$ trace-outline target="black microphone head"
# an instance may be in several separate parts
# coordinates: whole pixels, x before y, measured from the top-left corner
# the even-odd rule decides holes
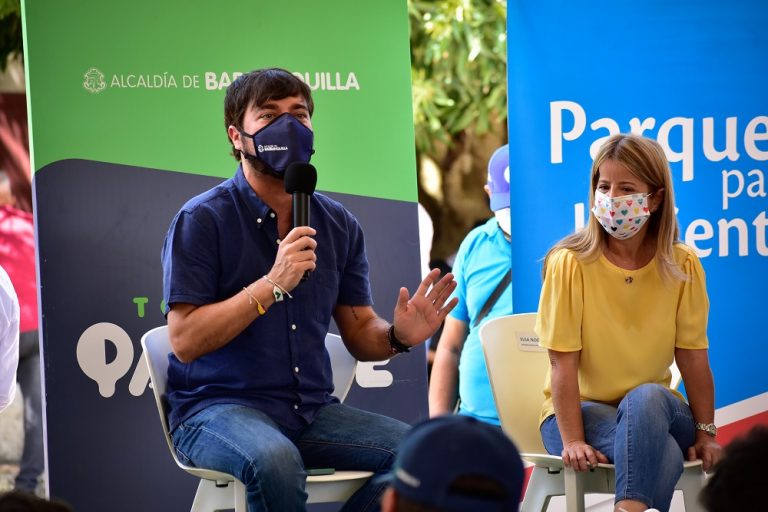
[[[285,171],[284,179],[286,192],[290,194],[297,193],[302,193],[310,195],[314,193],[317,181],[317,172],[314,166],[308,163],[295,162],[288,165]]]

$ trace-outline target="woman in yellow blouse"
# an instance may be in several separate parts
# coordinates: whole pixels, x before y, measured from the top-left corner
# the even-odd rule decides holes
[[[549,350],[550,365],[541,417],[541,432],[546,449],[553,454],[561,454],[566,465],[583,472],[602,461],[616,464],[616,512],[669,509],[674,487],[682,471],[684,459],[701,458],[706,471],[720,458],[721,448],[715,441],[713,380],[708,360],[707,320],[708,302],[703,268],[694,251],[679,241],[671,174],[663,151],[656,141],[638,136],[621,134],[610,137],[599,150],[591,170],[590,202],[593,211],[587,227],[558,242],[547,254],[536,328],[541,344]],[[670,386],[670,364],[676,361],[685,383],[689,402]]]

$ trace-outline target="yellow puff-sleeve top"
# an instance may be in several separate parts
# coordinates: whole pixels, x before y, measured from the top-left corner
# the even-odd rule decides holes
[[[630,271],[615,266],[602,255],[592,262],[583,262],[570,250],[562,249],[551,255],[541,294],[535,330],[543,347],[562,352],[581,351],[578,380],[581,399],[617,405],[628,391],[644,383],[656,383],[669,387],[671,378],[669,367],[673,361],[675,348],[704,349],[708,348],[707,325],[709,303],[706,291],[705,275],[699,259],[689,246],[679,243],[674,245],[674,258],[687,278],[683,281],[664,282],[659,274],[655,258],[643,268]],[[551,396],[550,376],[548,371],[544,389],[545,400],[541,411],[540,422],[554,413]]]

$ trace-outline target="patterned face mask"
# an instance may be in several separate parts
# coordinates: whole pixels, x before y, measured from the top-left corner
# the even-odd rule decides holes
[[[648,219],[651,213],[648,206],[647,198],[652,194],[639,193],[612,198],[596,189],[594,205],[591,211],[596,218],[608,233],[617,239],[624,240],[628,239],[635,235]]]

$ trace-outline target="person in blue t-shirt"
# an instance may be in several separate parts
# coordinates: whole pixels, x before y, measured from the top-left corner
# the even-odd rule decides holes
[[[469,233],[460,246],[453,268],[457,285],[454,295],[459,303],[446,319],[437,348],[430,378],[429,395],[429,416],[437,416],[454,411],[458,399],[460,413],[494,425],[500,424],[491,389],[479,336],[480,327],[489,319],[512,313],[509,160],[508,145],[496,149],[489,162],[486,190],[490,198],[490,206],[496,215]]]
[[[292,163],[304,164],[300,178],[315,172],[307,164],[313,151],[312,115],[314,107],[309,86],[286,70],[270,68],[242,75],[228,87],[225,99],[225,123],[233,154],[240,164],[232,178],[187,202],[173,219],[162,250],[164,296],[172,353],[169,357],[168,382],[169,426],[178,457],[187,464],[231,473],[246,485],[249,511],[275,510],[286,511],[305,510],[306,467],[366,470],[384,475],[392,464],[398,442],[409,426],[396,420],[343,405],[333,396],[332,372],[324,341],[332,317],[350,354],[363,361],[380,361],[405,351],[431,336],[456,303],[448,298],[456,286],[451,274],[438,280],[439,270],[429,273],[412,296],[401,287],[391,325],[374,313],[362,230],[355,217],[339,203],[317,192],[310,196],[311,226],[292,226],[292,195],[285,192],[285,169]],[[372,479],[350,498],[342,510],[357,511],[376,510],[385,483]]]

